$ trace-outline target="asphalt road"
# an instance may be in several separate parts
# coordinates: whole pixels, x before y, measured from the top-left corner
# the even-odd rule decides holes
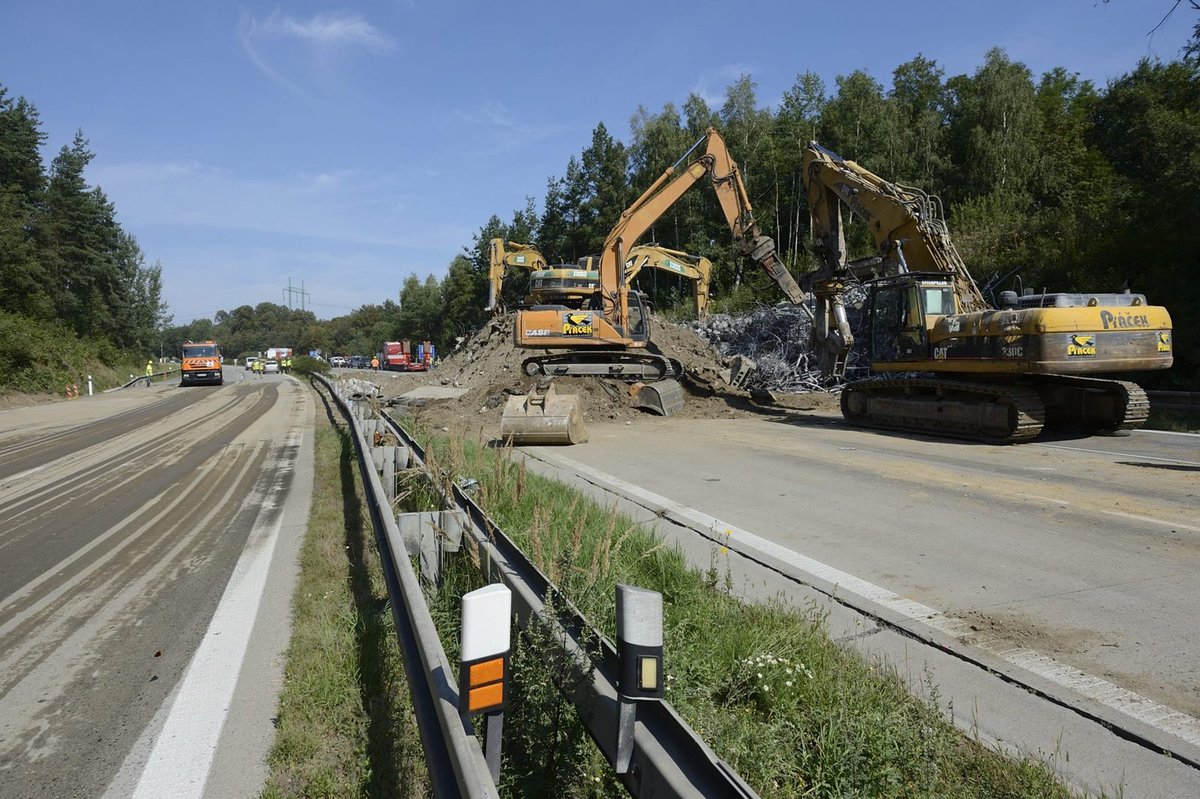
[[[1200,596],[1195,589],[1200,570],[1200,437],[1138,431],[1132,437],[1047,440],[1016,446],[993,446],[857,430],[829,417],[783,415],[771,420],[700,420],[640,419],[633,425],[592,425],[590,442],[568,448],[530,448],[559,474],[573,470],[594,485],[613,487],[663,519],[678,510],[701,536],[696,561],[710,562],[724,529],[732,528],[731,547],[743,540],[752,557],[901,625],[987,668],[1147,738],[1185,758],[1200,759]],[[1124,781],[1126,796],[1200,795],[1200,772],[1157,754],[1126,765],[1118,740],[1104,729],[1073,738],[1057,720],[1044,724],[1000,708],[1003,719],[980,719],[978,726],[1017,750],[1049,754],[1076,783],[1110,790]],[[1004,684],[995,680],[966,684],[954,703],[960,718],[997,705],[978,698]],[[911,636],[888,655],[922,662],[926,655]],[[774,582],[765,593],[805,596],[793,586]],[[762,576],[750,570],[740,592]],[[869,619],[860,636],[875,631]]]
[[[284,375],[247,379],[241,370],[227,369],[225,386],[181,388],[174,382],[0,414],[0,797],[98,797],[123,769],[130,792],[151,753],[154,738],[200,643],[214,634],[209,626],[247,546],[284,537],[293,542],[303,533],[303,519],[281,524],[298,469],[311,445],[312,405],[303,386]],[[228,730],[228,742],[261,754],[271,730],[270,709],[265,716]],[[259,632],[274,630],[273,647],[286,640],[286,603],[269,618],[249,615]],[[281,545],[270,572],[294,572],[294,547]],[[215,634],[232,635],[234,623]],[[262,769],[252,769],[252,784]]]

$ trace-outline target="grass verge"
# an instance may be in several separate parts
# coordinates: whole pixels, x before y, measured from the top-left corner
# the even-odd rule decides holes
[[[721,550],[714,548],[712,569],[703,574],[689,568],[681,555],[614,510],[605,508],[560,483],[532,475],[507,454],[458,437],[425,436],[431,464],[452,475],[479,480],[477,499],[496,521],[590,620],[614,638],[615,583],[628,583],[660,591],[664,597],[667,698],[707,742],[764,797],[854,796],[859,797],[1069,797],[1074,795],[1041,760],[1011,758],[963,735],[937,708],[937,687],[929,681],[922,697],[913,696],[893,668],[881,661],[868,661],[830,641],[820,615],[781,604],[746,605],[731,597]],[[506,713],[504,791],[509,796],[558,795],[569,797],[611,795],[616,781],[569,737],[583,729],[543,696],[556,675],[536,657],[514,660],[514,697]],[[548,757],[561,769],[568,748],[575,747],[573,768],[553,779]],[[451,576],[454,596],[475,587],[470,576]],[[536,630],[519,645],[536,651],[542,633]],[[454,627],[453,613],[446,608],[443,624]]]
[[[268,759],[270,772],[262,797],[410,797],[428,794],[424,760],[369,516],[366,511],[354,447],[337,411],[326,404],[326,414],[319,415],[315,435],[315,475],[311,514],[301,554],[301,573],[294,598],[294,629],[287,655],[276,739]]]

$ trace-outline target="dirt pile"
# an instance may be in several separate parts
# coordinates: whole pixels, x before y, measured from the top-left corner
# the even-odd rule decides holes
[[[521,363],[535,351],[517,349],[513,343],[513,315],[505,315],[494,318],[441,361],[439,367],[425,374],[398,374],[382,372],[375,376],[384,396],[396,396],[423,384],[463,389],[458,398],[432,402],[414,411],[429,423],[457,430],[479,430],[484,437],[495,435],[508,396],[526,394],[536,380],[524,374]],[[680,362],[685,372],[681,380],[688,395],[684,409],[675,415],[679,418],[727,418],[739,415],[757,415],[769,409],[791,408],[809,410],[830,405],[828,396],[774,397],[762,391],[752,392],[729,385],[731,368],[736,372],[737,362],[725,356],[692,329],[655,318],[652,348]],[[586,423],[634,423],[647,418],[646,412],[633,407],[628,382],[603,378],[554,378],[559,394],[578,394]]]

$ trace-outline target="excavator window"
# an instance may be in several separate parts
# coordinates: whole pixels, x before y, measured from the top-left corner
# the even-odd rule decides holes
[[[872,358],[888,362],[896,360],[897,351],[897,337],[904,314],[904,301],[903,286],[876,287],[873,298],[871,318],[872,344]]]
[[[953,290],[950,286],[927,286],[922,286],[923,304],[925,315],[951,315],[956,313]]]
[[[629,317],[629,337],[636,341],[645,341],[649,339],[649,325],[644,300],[641,294],[636,292],[630,292],[628,305]]]
[[[933,297],[923,292],[923,288],[911,283],[875,286],[872,306],[871,325],[872,357],[878,361],[889,362],[919,359],[925,357],[925,345],[927,334],[924,323],[924,312],[931,302],[941,308],[944,301],[940,293],[935,292]]]

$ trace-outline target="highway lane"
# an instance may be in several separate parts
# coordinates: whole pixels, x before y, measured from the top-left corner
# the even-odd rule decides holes
[[[867,583],[893,596],[893,606],[911,605],[937,617],[927,622],[954,633],[959,644],[1008,658],[1007,671],[1040,670],[1028,683],[1042,687],[1060,676],[1068,691],[1098,689],[1112,705],[1130,711],[1128,691],[1143,702],[1133,709],[1145,723],[1160,723],[1184,754],[1195,756],[1200,720],[1200,633],[1193,621],[1200,609],[1195,583],[1200,570],[1200,522],[1195,513],[1200,482],[1200,437],[1143,432],[1127,437],[1047,440],[1019,446],[993,446],[856,430],[824,416],[781,415],[772,420],[700,420],[640,419],[633,425],[592,425],[590,442],[568,449],[534,448],[551,459],[565,457],[746,530],[839,572]],[[1038,744],[1045,752],[1055,749],[1052,739]]]
[[[302,440],[311,443],[312,406],[301,384],[282,375],[244,381],[239,371],[227,370],[226,386],[183,388],[168,383],[65,403],[0,413],[0,710],[0,797],[100,796],[152,718],[175,689],[202,637],[252,530],[272,522],[286,505]]]

